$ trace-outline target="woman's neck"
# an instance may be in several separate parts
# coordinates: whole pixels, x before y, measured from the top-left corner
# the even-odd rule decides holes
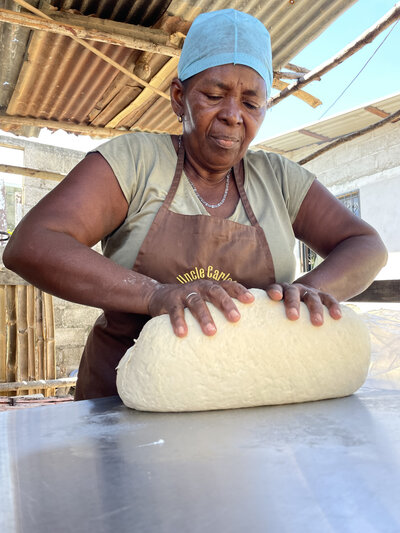
[[[214,186],[225,181],[227,175],[230,171],[231,167],[224,169],[213,170],[205,168],[196,163],[195,159],[191,157],[187,150],[185,153],[184,172],[193,180],[202,182],[208,185]],[[172,141],[177,153],[180,145],[182,141],[180,136],[172,136]]]

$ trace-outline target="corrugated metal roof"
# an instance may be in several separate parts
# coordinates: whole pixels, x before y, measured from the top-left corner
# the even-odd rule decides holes
[[[67,11],[72,10],[86,16],[94,16],[104,19],[111,20],[150,27],[156,23],[165,12],[172,0],[117,0],[113,1],[107,0],[54,0],[50,3],[56,8],[63,11]]]
[[[115,69],[68,37],[43,31],[31,30],[2,22],[1,27],[3,70],[0,81],[5,88],[0,101],[0,107],[10,115],[85,125],[132,129],[138,128],[175,133],[179,131],[179,126],[168,101],[148,90]],[[231,7],[250,13],[260,19],[270,31],[273,49],[274,69],[279,69],[315,38],[344,11],[357,0],[298,0],[294,2],[271,0],[250,0],[246,2],[239,0],[147,0],[99,0],[52,0],[54,15],[59,10],[137,25],[158,27],[170,33],[180,30],[184,32],[198,13]],[[150,81],[158,73],[162,80],[160,89],[167,92],[172,79],[176,74],[176,59],[158,54],[152,54],[109,44],[90,41],[92,45],[128,69]],[[8,9],[19,10],[19,6],[10,0],[0,0],[0,6]],[[10,131],[21,132],[21,127],[1,127]]]
[[[387,116],[392,114],[400,109],[400,93],[395,94],[369,103],[343,113],[338,114],[330,118],[313,123],[305,125],[297,129],[275,137],[269,138],[258,144],[251,147],[254,149],[262,149],[267,151],[280,153],[295,161],[302,159],[329,144],[334,140],[350,133],[355,132],[380,121]]]
[[[191,20],[201,12],[211,11],[228,8],[235,8],[250,14],[262,21],[270,33],[272,46],[274,69],[280,69],[292,58],[296,55],[327,28],[338,16],[354,4],[357,0],[331,0],[297,0],[292,3],[287,0],[265,0],[261,2],[257,0],[240,1],[214,0],[205,0],[197,2],[182,2],[178,0],[173,0],[169,10],[175,14]]]

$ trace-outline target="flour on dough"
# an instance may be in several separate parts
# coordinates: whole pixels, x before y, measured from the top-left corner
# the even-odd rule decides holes
[[[147,322],[134,346],[128,350],[118,366],[117,379],[118,392],[125,405],[135,409],[149,411],[196,411],[294,403],[346,396],[356,391],[363,383],[367,374],[370,358],[370,344],[368,330],[360,317],[348,307],[342,306],[342,319],[334,320],[325,312],[323,327],[316,327],[311,324],[306,306],[301,303],[301,315],[298,321],[289,321],[286,317],[283,303],[271,301],[263,290],[251,289],[256,301],[250,304],[235,302],[242,316],[238,323],[228,322],[221,312],[211,304],[208,304],[217,327],[217,334],[209,338],[203,334],[197,322],[186,308],[185,315],[189,331],[186,338],[178,338],[173,333],[168,315],[158,316]]]

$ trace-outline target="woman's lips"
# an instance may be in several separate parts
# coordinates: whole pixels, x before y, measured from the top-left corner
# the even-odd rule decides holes
[[[237,144],[238,143],[238,139],[234,138],[222,137],[213,136],[213,141],[221,147],[227,149],[231,148]]]

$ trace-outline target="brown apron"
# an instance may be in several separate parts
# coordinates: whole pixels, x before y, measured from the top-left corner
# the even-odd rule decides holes
[[[176,170],[170,189],[151,226],[138,253],[133,270],[150,277],[162,283],[186,283],[197,279],[232,280],[237,281],[249,288],[265,288],[275,280],[273,262],[263,229],[259,225],[247,198],[244,188],[244,176],[242,163],[236,165],[233,172],[240,197],[251,225],[244,225],[221,218],[203,215],[185,215],[174,213],[169,209],[178,187],[182,175],[184,160],[183,144],[179,150]],[[144,325],[151,317],[143,315],[111,311],[105,311],[97,320],[88,338],[79,369],[75,399],[79,400],[116,395],[116,366],[128,348],[132,346]]]

